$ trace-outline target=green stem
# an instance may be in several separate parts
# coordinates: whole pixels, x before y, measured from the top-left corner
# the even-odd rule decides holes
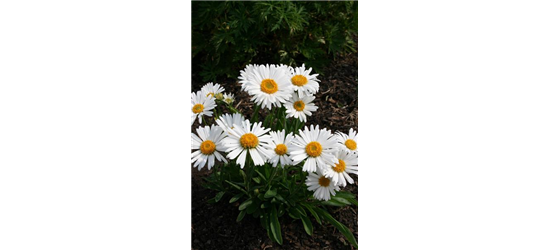
[[[268,182],[267,186],[270,187],[270,185],[272,181],[274,178],[274,177],[278,171],[278,167],[275,167],[274,173],[271,173],[271,175]],[[267,189],[269,189],[268,187]]]
[[[245,149],[245,152],[242,152],[247,154],[246,159],[245,167],[246,169],[246,176],[245,185],[247,188],[247,190],[251,196],[253,193],[252,189],[251,191],[250,189],[250,185],[253,172],[253,168],[252,163],[251,156]]]
[[[259,107],[259,105],[254,104],[255,108],[254,106],[254,111],[252,117],[252,123],[257,122]]]

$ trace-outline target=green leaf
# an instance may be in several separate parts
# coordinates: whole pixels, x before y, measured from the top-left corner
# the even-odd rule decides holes
[[[300,219],[302,215],[293,207],[291,207],[289,211],[290,218],[291,216],[294,219]]]
[[[243,189],[243,188],[232,182],[227,180],[224,181],[226,182],[234,187],[239,190],[245,193],[247,193],[246,190]]]
[[[275,197],[276,199],[285,203],[287,203],[285,199],[279,194],[276,194]]]
[[[358,202],[355,195],[351,193],[343,191],[341,191],[336,193],[336,197],[340,197],[345,199],[351,203],[352,204],[358,206]]]
[[[271,204],[268,202],[264,202],[266,203],[262,203],[260,207],[263,209],[271,207]]]
[[[223,196],[225,193],[224,191],[220,191],[220,193],[219,191],[215,197],[215,202],[219,202],[219,201]]]
[[[322,224],[322,222],[319,216],[318,215],[309,204],[303,203],[302,202],[302,206],[306,208],[316,220],[321,226]]]
[[[280,225],[278,219],[278,214],[277,210],[275,206],[273,206],[272,210],[271,208],[270,221],[270,228],[276,242],[281,245],[283,244],[283,238],[282,240]]]
[[[307,214],[305,210],[300,206],[297,206],[295,207],[297,211],[302,215],[300,216],[307,216]]]
[[[244,210],[242,210],[237,217],[236,221],[239,222],[245,217],[246,213]]]
[[[318,214],[329,222],[341,232],[352,245],[356,248],[358,248],[358,244],[355,237],[347,227],[336,220],[327,212],[322,209],[318,208],[314,209]]]
[[[259,173],[258,169],[255,169],[255,172],[258,173],[259,176],[266,182],[267,182],[267,180],[264,175],[260,172]]]
[[[349,198],[353,198],[353,199],[357,197],[353,194],[349,192],[343,191],[338,191],[340,192],[336,192],[336,197]]]
[[[336,196],[333,197],[330,199],[346,205],[351,205],[351,201],[350,203],[347,199],[340,197],[334,197]]]
[[[261,181],[262,180],[258,177],[254,177],[253,179],[252,177],[252,180],[259,184]]]
[[[239,171],[241,175],[243,177],[243,181],[244,180],[248,179],[246,178],[246,174],[241,168]]]
[[[240,193],[234,196],[230,199],[229,203],[233,203],[240,199],[243,195],[243,193]]]
[[[247,208],[247,207],[253,203],[253,200],[252,199],[248,199],[239,206],[239,210],[243,210]]]
[[[272,232],[270,225],[270,218],[269,214],[265,214],[266,226],[265,228],[267,231],[268,236],[271,241],[275,241],[275,238]]]
[[[253,202],[248,206],[247,207],[246,212],[247,210],[247,214],[251,214],[255,212],[260,205],[260,201],[254,200],[254,202]]]
[[[304,227],[307,234],[311,236],[313,232],[313,226],[310,220],[307,216],[302,216],[301,219]]]
[[[264,197],[267,199],[268,198],[269,198],[273,197],[277,195],[277,190],[275,189],[271,189],[266,192]]]
[[[322,201],[321,204],[331,206],[336,206],[340,207],[345,206],[348,204],[338,202],[337,200],[333,199],[333,196],[332,199],[331,199],[327,201]]]

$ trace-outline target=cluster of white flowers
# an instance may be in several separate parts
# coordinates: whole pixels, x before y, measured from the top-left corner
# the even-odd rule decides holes
[[[252,123],[239,113],[233,114],[221,114],[216,120],[216,125],[206,126],[197,129],[198,135],[192,134],[192,157],[192,163],[200,170],[207,164],[210,170],[216,161],[227,163],[227,159],[234,160],[242,168],[270,163],[273,167],[303,164],[303,171],[308,172],[306,184],[317,200],[327,200],[348,183],[355,183],[349,174],[358,174],[358,133],[351,129],[348,134],[338,132],[334,134],[329,130],[315,126],[305,127],[296,134],[286,130],[276,131],[264,127],[262,122]],[[239,80],[243,88],[257,105],[270,110],[273,107],[286,107],[286,118],[298,119],[303,122],[318,108],[312,103],[319,88],[318,74],[311,75],[312,68],[307,69],[303,66],[295,68],[284,65],[248,65],[241,73]],[[202,116],[212,116],[217,100],[230,104],[235,101],[233,94],[223,94],[224,88],[218,84],[207,83],[202,89],[191,96],[192,122],[197,118],[200,124]],[[248,154],[251,160],[247,164]]]

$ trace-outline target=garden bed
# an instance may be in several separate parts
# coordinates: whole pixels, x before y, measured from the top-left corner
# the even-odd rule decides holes
[[[210,204],[206,201],[215,196],[216,192],[202,187],[202,178],[212,172],[202,168],[201,172],[192,167],[192,249],[339,249],[355,249],[345,239],[343,235],[329,223],[318,224],[313,220],[314,230],[313,236],[307,235],[301,222],[285,216],[279,217],[284,244],[281,246],[269,239],[265,230],[261,227],[259,219],[247,216],[240,222],[236,223],[239,202],[229,204],[226,198],[218,203]],[[350,127],[358,131],[358,60],[357,53],[338,56],[329,67],[325,68],[323,73],[318,76],[320,83],[320,89],[314,102],[318,109],[308,120],[306,125],[317,124],[322,128],[327,128],[333,132],[338,131],[348,133]],[[358,240],[358,210],[356,206],[328,207],[333,217],[348,227]],[[240,85],[233,81],[217,81],[227,92],[235,94],[235,105],[247,117],[251,116],[253,105],[247,93],[241,90]],[[193,71],[192,92],[198,91],[205,84]],[[342,189],[354,193],[358,198],[358,176],[352,175],[355,185],[349,185]],[[193,130],[199,125],[194,124]]]

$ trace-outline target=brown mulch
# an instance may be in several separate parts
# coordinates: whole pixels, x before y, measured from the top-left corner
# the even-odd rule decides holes
[[[320,225],[312,219],[314,229],[313,236],[307,235],[301,222],[286,216],[280,217],[280,221],[284,244],[281,246],[269,239],[266,232],[261,226],[259,220],[248,215],[240,222],[236,222],[239,203],[229,204],[226,199],[214,204],[210,204],[205,201],[215,196],[215,192],[201,186],[202,178],[211,172],[204,169],[198,171],[192,167],[192,249],[262,249],[355,249],[345,239],[343,235],[327,222]],[[329,67],[325,68],[323,74],[319,75],[320,89],[316,96],[315,105],[319,107],[308,120],[306,125],[317,124],[322,128],[348,133],[349,127],[358,130],[358,53],[353,53],[338,56]],[[336,219],[348,227],[358,240],[358,208],[354,206],[340,207],[330,207],[329,212]],[[247,93],[243,92],[239,84],[233,80],[216,82],[225,87],[225,92],[233,93],[239,110],[247,117],[251,116],[253,105]],[[358,196],[358,179],[357,175],[352,176],[356,183],[343,188]],[[203,84],[193,72],[192,91],[200,90]],[[195,122],[193,130],[198,126]]]

